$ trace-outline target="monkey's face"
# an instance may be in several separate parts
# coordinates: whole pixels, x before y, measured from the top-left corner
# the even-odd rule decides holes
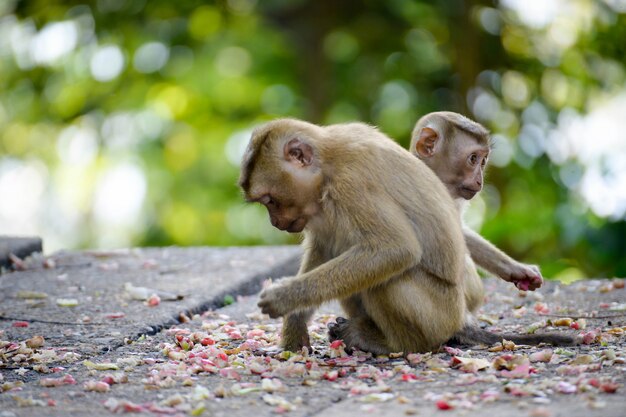
[[[448,147],[435,154],[430,158],[424,161],[436,174],[444,184],[453,198],[462,198],[466,200],[470,200],[482,190],[484,170],[486,166],[489,154],[489,149],[488,145],[479,143],[472,137],[461,132],[456,135],[454,142],[448,144]]]
[[[308,222],[308,217],[300,206],[292,201],[280,197],[275,194],[268,193],[258,200],[261,204],[265,206],[269,215],[271,224],[278,229],[292,233],[298,233],[302,231]]]
[[[254,187],[257,197],[252,196],[250,200],[260,203],[267,209],[271,224],[278,229],[292,233],[297,233],[302,232],[311,218],[319,212],[319,189],[316,185],[316,182],[304,181],[302,179],[293,177],[288,173],[283,173],[280,180],[273,182],[265,187]]]
[[[457,144],[458,157],[456,161],[458,182],[457,181],[458,196],[467,200],[471,199],[482,190],[484,177],[484,172],[488,159],[490,150],[488,145],[478,143],[472,138],[466,135],[458,135],[460,139]]]
[[[312,147],[300,139],[292,138],[281,145],[280,158],[274,153],[265,154],[258,157],[258,161],[250,177],[250,186],[246,193],[247,201],[260,203],[267,209],[271,224],[278,229],[292,233],[302,232],[311,218],[320,212],[320,198],[322,179],[322,175],[317,163]]]

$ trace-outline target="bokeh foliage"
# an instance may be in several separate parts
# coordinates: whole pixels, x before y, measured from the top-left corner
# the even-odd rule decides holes
[[[602,105],[617,99],[624,113],[626,50],[626,2],[619,0],[563,0],[535,11],[540,1],[424,0],[356,1],[268,0],[180,1],[160,0],[5,0],[0,6],[0,195],[0,224],[7,232],[42,234],[50,249],[142,245],[238,245],[294,243],[297,238],[272,230],[261,208],[243,205],[236,183],[238,158],[254,124],[277,117],[292,116],[320,123],[360,120],[374,124],[406,147],[414,121],[427,112],[446,109],[461,112],[484,123],[494,134],[494,157],[485,192],[469,211],[468,220],[505,251],[522,260],[540,264],[546,276],[572,280],[580,276],[626,276],[626,195],[617,190],[609,205],[601,194],[593,201],[594,183],[626,189],[626,175],[616,162],[626,161],[625,145],[601,148],[598,156],[590,159],[577,131],[567,130],[578,122],[583,132],[586,114],[607,114]],[[612,128],[608,136],[624,135]]]

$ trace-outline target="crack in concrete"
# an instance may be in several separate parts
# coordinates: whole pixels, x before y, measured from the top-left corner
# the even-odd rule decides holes
[[[257,293],[261,290],[263,281],[269,277],[286,276],[296,275],[299,265],[300,255],[297,255],[274,267],[253,276],[242,284],[232,289],[222,292],[208,300],[190,308],[179,311],[168,320],[159,323],[147,325],[146,327],[147,331],[137,332],[130,340],[135,340],[144,335],[154,335],[168,327],[182,322],[181,315],[188,317],[211,310],[216,310],[226,306],[224,300],[226,296],[230,296],[234,297],[252,295]]]

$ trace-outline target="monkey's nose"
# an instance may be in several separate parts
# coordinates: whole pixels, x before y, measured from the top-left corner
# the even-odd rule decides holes
[[[270,216],[270,221],[273,227],[279,228],[279,222],[278,218],[274,216]]]

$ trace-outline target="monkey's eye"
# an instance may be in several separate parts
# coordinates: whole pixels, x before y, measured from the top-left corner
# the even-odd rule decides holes
[[[273,198],[268,196],[267,202],[265,203],[266,207],[278,208],[279,206],[279,205],[278,201]]]
[[[478,158],[477,154],[474,153],[469,156],[468,160],[471,166],[475,165],[477,162]]]
[[[266,195],[264,196],[258,200],[259,202],[260,203],[266,206],[273,203],[273,200],[270,195]]]
[[[485,166],[487,162],[487,158],[485,158],[487,157],[483,158],[481,162],[481,166],[483,167]]]

